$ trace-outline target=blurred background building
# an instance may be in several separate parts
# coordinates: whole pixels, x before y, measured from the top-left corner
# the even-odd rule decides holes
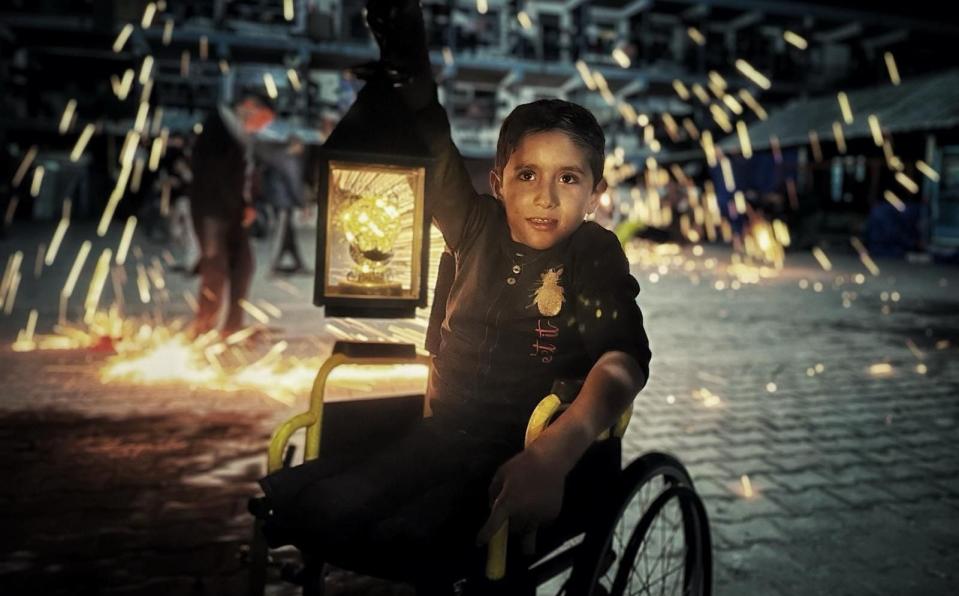
[[[677,240],[741,243],[752,218],[785,226],[792,238],[771,227],[783,244],[804,248],[859,236],[875,255],[927,254],[949,259],[959,241],[959,75],[953,49],[959,28],[946,3],[920,2],[899,3],[762,0],[423,0],[433,64],[458,144],[483,190],[501,119],[516,105],[542,97],[562,97],[588,106],[604,126],[608,140],[607,176],[615,183],[598,218],[631,233]],[[73,217],[100,218],[128,151],[136,164],[116,216],[142,212],[153,204],[166,217],[176,200],[176,151],[185,147],[208,111],[243,89],[255,88],[275,99],[279,118],[264,134],[282,144],[292,135],[317,147],[351,102],[360,83],[351,77],[347,67],[377,58],[377,50],[365,24],[363,0],[8,0],[0,10],[0,142],[3,158],[0,198],[7,222],[57,219],[69,197]]]

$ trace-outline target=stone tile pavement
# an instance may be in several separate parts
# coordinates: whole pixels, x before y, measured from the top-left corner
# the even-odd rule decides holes
[[[864,270],[854,256],[830,252],[834,270],[825,273],[808,255],[795,254],[778,277],[732,290],[721,272],[703,268],[696,284],[679,271],[636,267],[654,357],[652,378],[638,400],[624,447],[628,458],[652,449],[673,452],[686,463],[706,504],[713,528],[716,594],[954,594],[959,566],[959,452],[955,447],[959,417],[959,308],[957,268],[878,261],[883,273],[858,285],[852,278]],[[244,504],[264,466],[263,454],[271,430],[296,409],[256,393],[100,382],[97,371],[107,356],[87,351],[13,353],[9,347],[31,308],[39,309],[41,330],[56,317],[56,298],[70,263],[62,258],[38,279],[26,276],[11,314],[0,317],[0,519],[0,594],[243,594],[245,575],[238,553],[250,534]],[[302,354],[317,351],[316,336],[330,340],[319,311],[309,305],[310,279],[290,278],[299,295],[259,272],[252,294],[280,305],[279,334]],[[408,589],[337,572],[332,593],[407,594]],[[28,264],[45,230],[26,230],[0,244],[0,264],[19,248]],[[171,273],[166,278],[172,296],[196,283]],[[166,308],[163,317],[188,313],[181,300]],[[721,249],[709,249],[699,260],[729,258]],[[74,254],[80,240],[68,235],[63,254]],[[743,497],[743,475],[749,478],[754,496]],[[271,594],[293,593],[276,583]],[[147,258],[159,250],[144,242]]]

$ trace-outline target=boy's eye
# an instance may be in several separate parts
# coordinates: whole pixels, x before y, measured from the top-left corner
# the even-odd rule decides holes
[[[531,181],[534,177],[534,173],[530,170],[523,170],[518,173],[518,179],[525,181]]]
[[[561,182],[568,184],[574,184],[578,182],[578,178],[573,174],[566,173],[561,175],[560,178]]]

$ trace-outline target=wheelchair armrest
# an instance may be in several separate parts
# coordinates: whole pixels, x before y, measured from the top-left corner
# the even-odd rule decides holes
[[[583,386],[583,380],[557,379],[553,385],[553,392],[540,401],[531,415],[527,427],[524,446],[529,447],[553,420],[561,414],[572,402]],[[503,578],[505,574],[508,533],[508,520],[494,535],[489,544],[487,553],[486,576],[489,580],[498,580]],[[613,426],[602,433],[596,441],[622,437],[631,418],[632,412],[631,403]],[[530,543],[535,542],[535,537],[526,536],[524,542],[524,550]]]
[[[324,361],[316,375],[310,395],[310,405],[308,410],[296,415],[281,425],[275,432],[269,444],[267,470],[271,472],[278,470],[282,465],[282,457],[292,434],[299,429],[306,429],[306,443],[304,451],[304,460],[310,460],[319,457],[326,385],[329,375],[337,366],[354,364],[367,365],[419,364],[429,366],[429,356],[418,354],[414,345],[379,342],[365,342],[337,341],[334,345],[332,354]],[[428,404],[424,402],[424,415],[429,413]]]

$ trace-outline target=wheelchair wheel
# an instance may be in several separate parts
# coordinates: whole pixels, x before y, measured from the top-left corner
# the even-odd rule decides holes
[[[711,591],[711,550],[707,516],[685,469],[675,458],[661,453],[650,453],[631,463],[622,473],[619,489],[604,512],[587,531],[582,550],[571,575],[567,593],[571,595],[606,596],[652,593],[670,595],[708,596]]]

